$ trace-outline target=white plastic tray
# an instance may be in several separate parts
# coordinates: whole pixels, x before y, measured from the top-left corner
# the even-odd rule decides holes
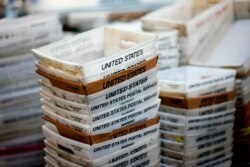
[[[190,152],[189,152],[186,154],[172,150],[164,148],[161,149],[161,155],[167,157],[173,158],[177,160],[184,161],[184,162],[197,160],[204,159],[204,158],[212,155],[213,154],[226,151],[229,148],[233,149],[232,148],[232,143],[228,143],[228,144],[223,143],[212,147],[210,147],[200,151]]]
[[[130,94],[138,95],[140,93],[131,93],[133,92],[140,88],[141,88],[141,91],[139,91],[141,94],[149,90],[145,88],[151,84],[153,87],[157,87],[157,79],[156,74],[157,70],[155,68],[153,69],[148,71],[143,74],[137,76],[124,82],[118,84],[114,86],[110,87],[106,89],[93,94],[87,96],[75,94],[68,91],[61,91],[61,89],[53,89],[52,85],[49,84],[46,80],[42,79],[42,83],[46,83],[49,87],[42,87],[42,91],[51,97],[55,96],[55,99],[60,99],[56,97],[58,96],[62,99],[66,100],[70,100],[66,98],[68,97],[74,101],[82,101],[81,104],[91,104],[95,103],[97,106],[98,102],[100,104],[105,102],[106,101],[111,101],[115,99],[119,99],[119,98],[124,96],[123,100],[128,100],[128,98],[134,97]],[[79,97],[81,99],[76,99]]]
[[[234,121],[234,117],[235,109],[232,109],[232,110],[222,113],[215,114],[211,116],[207,116],[199,117],[193,120],[188,120],[187,123],[185,118],[185,124],[178,123],[174,123],[169,121],[161,120],[160,119],[161,125],[161,129],[162,129],[171,133],[174,133],[187,136],[192,136],[204,133],[211,132],[211,131],[220,129],[229,125],[233,125]],[[204,123],[200,123],[201,120]]]
[[[149,140],[150,141],[154,139],[158,134],[159,125],[155,125],[140,131],[121,137],[112,140],[97,144],[91,146],[83,143],[77,142],[67,138],[61,136],[50,130],[44,126],[43,125],[43,130],[45,135],[47,139],[55,144],[60,145],[72,151],[73,153],[74,154],[90,160],[94,160],[102,157],[105,156],[107,151],[112,152],[116,152],[122,149],[126,146],[131,145],[128,147],[133,148],[134,144],[138,142],[143,139],[143,141]]]
[[[154,144],[145,150],[143,150],[137,153],[133,154],[129,156],[123,156],[123,158],[119,158],[119,160],[115,162],[110,162],[110,158],[109,156],[105,157],[102,158],[103,162],[97,163],[89,162],[88,166],[95,167],[117,167],[122,165],[123,166],[129,166],[133,165],[133,166],[145,163],[146,161],[148,165],[155,159],[159,159],[159,146],[158,144]],[[76,164],[60,157],[61,156],[58,157],[57,153],[54,152],[47,148],[45,150],[47,156],[51,156],[54,159],[59,162],[58,165],[63,164],[64,164],[65,167],[67,166],[71,166],[80,167],[81,165]]]
[[[250,71],[250,60],[249,53],[250,55],[250,50],[248,46],[250,34],[249,31],[250,25],[250,21],[248,20],[238,20],[230,27],[228,31],[226,31],[222,36],[220,40],[219,38],[220,43],[215,43],[215,41],[213,42],[217,45],[212,45],[203,50],[203,54],[195,56],[190,59],[190,64],[195,65],[215,67],[232,68],[236,69],[238,73],[244,74]],[[240,39],[241,43],[237,43]],[[241,55],[242,56],[237,56],[237,55]]]
[[[127,113],[131,113],[141,109],[142,108],[144,104],[143,103],[135,105],[131,105],[135,102],[133,101],[131,101],[132,103],[125,104],[118,107],[111,108],[110,110],[103,111],[97,114],[91,115],[90,116],[81,114],[75,112],[71,112],[62,108],[56,106],[50,103],[45,99],[41,99],[42,103],[43,103],[45,108],[50,111],[63,117],[73,121],[78,122],[82,124],[90,125],[94,123],[99,123],[107,120],[110,119],[116,118],[126,114]],[[159,99],[157,99],[148,101],[147,100],[147,104],[157,104],[157,109],[159,106]]]
[[[183,125],[191,128],[191,127],[200,124],[198,125],[203,125],[209,123],[213,123],[211,122],[221,119],[225,119],[226,117],[233,116],[234,114],[234,110],[236,109],[230,109],[232,110],[227,110],[223,112],[212,114],[204,116],[200,116],[190,117],[180,116],[173,114],[166,113],[162,112],[158,112],[158,113],[160,116],[162,121],[172,123],[181,124]]]
[[[204,143],[193,146],[187,146],[187,147],[182,143],[174,142],[163,139],[160,139],[161,143],[161,147],[164,148],[178,152],[184,155],[185,156],[189,154],[189,153],[203,151],[215,147],[223,145],[232,145],[233,142],[232,135],[228,135],[230,136],[226,136],[218,138],[218,139],[205,142]]]
[[[164,7],[148,14],[142,18],[143,26],[143,30],[160,31],[169,31],[174,29],[179,31],[181,38],[180,44],[181,46],[181,63],[187,63],[189,58],[194,55],[197,51],[197,49],[202,48],[204,44],[209,44],[210,38],[214,36],[222,26],[226,26],[228,24],[233,21],[233,5],[232,1],[223,0],[221,1],[216,1],[216,3],[208,3],[208,1],[197,1],[189,0],[183,1],[181,0],[176,2],[169,6]]]
[[[184,109],[182,109],[171,107],[165,105],[161,105],[159,111],[165,113],[174,114],[178,116],[195,117],[200,116],[204,116],[212,114],[220,113],[226,111],[226,110],[230,110],[235,108],[235,100],[231,101],[229,101],[218,104],[217,104],[210,106],[197,109],[188,110]]]
[[[176,159],[167,157],[161,156],[161,162],[163,167],[168,167],[168,165],[172,167],[172,166],[179,167],[199,167],[214,166],[218,165],[223,166],[230,166],[231,164],[232,155],[234,155],[231,152],[231,147],[229,150],[224,152],[225,153],[218,153],[213,155],[209,157],[207,157],[202,160],[190,162],[184,163],[183,161],[177,160]]]
[[[135,102],[135,105],[139,105],[144,102],[148,101],[152,99],[156,99],[159,95],[159,89],[158,91],[156,87],[153,87],[151,91],[149,91],[145,90],[145,94],[140,94],[136,95],[133,97],[134,93],[130,96],[124,95],[120,97],[112,99],[108,101],[102,101],[98,103],[93,103],[89,105],[77,103],[78,102],[73,102],[59,98],[50,94],[46,94],[45,92],[41,92],[41,96],[45,99],[52,104],[60,107],[73,112],[79,113],[90,116],[95,114],[102,113],[112,108],[117,108],[122,106],[120,105],[124,105],[133,101]]]
[[[39,62],[47,66],[60,70],[64,73],[67,73],[73,76],[77,77],[82,80],[87,77],[99,74],[102,75],[98,77],[106,76],[125,68],[126,69],[128,68],[128,64],[134,62],[135,64],[143,60],[148,56],[154,56],[156,51],[155,46],[156,36],[143,33],[130,32],[106,27],[104,27],[82,33],[71,38],[67,39],[36,49],[32,50],[33,54]],[[137,44],[130,48],[123,49],[122,45],[127,42],[132,42]]]
[[[85,132],[91,135],[107,133],[114,129],[117,129],[127,125],[130,124],[143,120],[147,120],[156,116],[160,101],[158,99],[158,101],[148,104],[141,108],[132,112],[127,113],[118,117],[113,117],[115,118],[105,120],[98,123],[88,124],[82,124],[75,122],[56,114],[48,108],[45,106],[42,107],[44,115],[48,116],[54,120],[59,122],[67,126],[79,131]],[[57,130],[53,128],[56,132]]]
[[[194,96],[197,96],[207,91],[212,91],[212,92],[218,88],[216,87],[225,87],[225,88],[234,86],[235,78],[236,72],[233,70],[229,70],[216,68],[196,67],[191,66],[187,66],[185,67],[179,67],[177,68],[160,71],[158,74],[160,81],[160,86],[161,92],[172,93],[177,93],[186,95],[188,98],[193,92]]]
[[[227,137],[229,138],[232,137],[233,131],[233,127],[232,125],[224,129],[221,129],[195,136],[187,137],[189,136],[179,135],[174,133],[170,133],[166,131],[162,130],[160,130],[160,137],[163,139],[174,142],[183,143],[184,145],[184,147],[188,147],[202,145],[202,144],[214,141],[220,138]]]
[[[122,159],[135,154],[136,153],[140,153],[143,151],[147,150],[147,148],[151,148],[159,144],[157,138],[157,137],[151,141],[142,141],[136,144],[138,145],[132,149],[130,147],[126,148],[123,149],[123,150],[112,153],[102,158],[97,159],[92,161],[73,154],[71,154],[61,149],[49,142],[50,141],[45,140],[45,145],[46,143],[47,148],[54,152],[56,154],[61,155],[63,156],[58,156],[63,158],[68,156],[68,160],[80,165],[93,167],[95,166],[99,166],[103,164],[109,164],[117,162]]]

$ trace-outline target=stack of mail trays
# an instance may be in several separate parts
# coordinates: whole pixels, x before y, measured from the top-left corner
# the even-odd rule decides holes
[[[236,106],[235,120],[234,133],[234,164],[240,164],[249,163],[250,135],[249,131],[250,127],[250,66],[250,50],[249,46],[250,40],[250,20],[237,20],[228,27],[224,29],[220,30],[221,31],[214,40],[211,44],[207,49],[203,51],[203,54],[199,56],[195,56],[190,59],[190,63],[194,65],[225,68],[233,69],[233,70],[237,71],[236,84],[235,86],[236,90],[236,99],[237,97]],[[237,43],[240,39],[241,43]]]
[[[22,166],[33,166],[44,165],[43,141],[44,137],[41,128],[43,122],[41,118],[42,113],[39,98],[39,86],[37,83],[37,77],[35,71],[35,60],[30,51],[30,49],[54,42],[62,38],[62,28],[57,15],[51,14],[40,14],[23,17],[16,19],[6,19],[0,20],[0,84],[0,148],[0,166],[4,166],[9,167],[13,166],[17,167]]]
[[[232,154],[233,131],[235,107],[235,93],[234,89],[236,72],[232,70],[205,68],[188,66],[186,67],[180,67],[159,72],[160,84],[160,91],[161,105],[159,110],[159,114],[161,118],[160,122],[161,148],[161,166],[193,167],[214,166],[218,165],[221,166],[230,166]]]
[[[207,47],[210,43],[210,39],[217,35],[216,34],[218,30],[225,26],[228,22],[232,22],[233,14],[233,2],[230,0],[212,0],[177,0],[176,2],[168,6],[159,9],[148,14],[142,18],[143,28],[146,31],[171,32],[177,29],[179,37],[180,61],[181,66],[187,64],[191,56],[198,54],[202,54],[202,50]]]
[[[160,161],[160,153],[158,137],[159,129],[159,119],[157,112],[160,104],[157,74],[157,61],[158,57],[155,49],[156,36],[148,34],[125,31],[106,27],[102,27],[75,36],[66,40],[64,40],[33,50],[34,55],[37,60],[36,67],[36,72],[40,77],[42,109],[43,109],[45,124],[43,127],[43,131],[46,137],[46,155],[45,159],[48,166],[91,166],[95,167],[102,166],[112,167],[121,166],[157,166]]]

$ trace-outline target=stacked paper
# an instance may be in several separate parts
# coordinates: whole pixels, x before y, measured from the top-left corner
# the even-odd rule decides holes
[[[10,56],[11,54],[24,53],[29,52],[31,48],[39,47],[59,39],[62,37],[61,26],[59,21],[57,15],[53,15],[49,14],[45,15],[41,14],[42,15],[33,15],[21,18],[22,19],[8,20],[8,19],[1,22],[1,28],[0,32],[1,36],[0,50],[1,57],[4,56]]]
[[[250,122],[250,111],[249,107],[250,103],[250,92],[249,87],[250,77],[249,73],[250,69],[250,50],[249,46],[250,40],[250,20],[239,20],[234,23],[227,31],[222,31],[220,36],[220,42],[215,43],[218,45],[212,45],[205,50],[204,49],[203,55],[193,57],[190,61],[190,63],[195,65],[216,67],[227,68],[231,68],[237,70],[236,88],[237,98],[237,107],[235,125],[235,134],[234,157],[235,163],[249,163],[249,153],[250,145],[249,140],[250,136],[248,132],[249,132]],[[241,40],[241,43],[236,42]]]
[[[161,106],[159,112],[161,118],[160,122],[161,144],[161,162],[163,167],[170,165],[171,166],[183,167],[212,166],[230,166],[232,155],[233,131],[235,107],[235,93],[234,89],[236,72],[233,70],[215,69],[187,66],[189,67],[182,67],[161,71],[159,72],[160,84],[160,90]]]
[[[44,136],[41,129],[42,123],[41,115],[42,115],[41,107],[39,99],[39,89],[36,75],[34,71],[35,67],[34,63],[34,59],[31,53],[28,53],[31,48],[50,43],[61,38],[62,36],[61,26],[56,15],[34,15],[17,19],[0,21],[0,85],[0,137],[0,166],[10,167],[37,166],[44,164],[43,155],[44,157],[43,146],[44,146],[43,142]]]
[[[159,163],[159,143],[158,139],[159,119],[157,112],[159,107],[160,101],[158,97],[159,91],[157,85],[157,70],[156,66],[158,57],[155,49],[156,36],[149,34],[131,32],[105,27],[103,28],[95,29],[55,43],[33,50],[34,55],[37,60],[36,67],[36,71],[40,77],[42,109],[43,109],[45,124],[43,127],[43,131],[46,137],[45,143],[46,161],[48,166],[60,166],[60,164],[65,164],[65,166],[105,166],[109,167],[128,166],[157,166]]]
[[[155,34],[158,36],[156,44],[157,50],[159,54],[158,69],[161,70],[176,67],[179,65],[179,51],[178,36],[178,32],[177,30],[173,30],[171,31],[143,31],[145,32],[153,34]],[[140,21],[135,21],[133,22],[128,23],[120,22],[116,22],[112,24],[112,27],[116,27],[121,29],[125,29],[134,31],[143,32],[142,25]]]
[[[142,19],[143,23],[143,29],[149,31],[161,31],[178,30],[180,38],[180,64],[187,64],[190,57],[198,53],[200,49],[206,48],[210,43],[210,38],[215,36],[218,30],[232,22],[233,18],[233,4],[231,0],[212,1],[206,0],[179,0],[171,5],[160,9],[148,14]]]

